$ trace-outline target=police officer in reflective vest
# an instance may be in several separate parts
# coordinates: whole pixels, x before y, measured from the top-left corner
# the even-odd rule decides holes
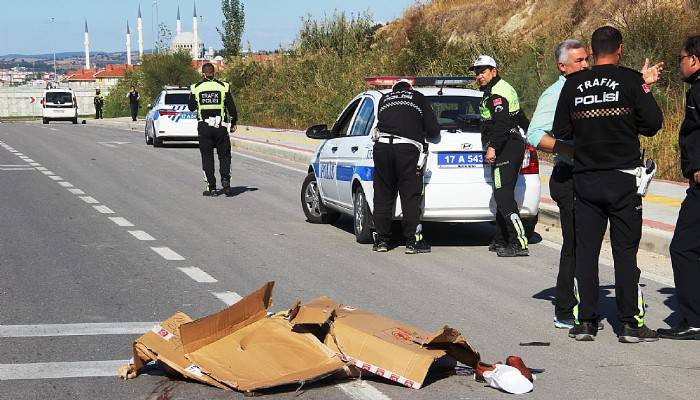
[[[423,188],[423,169],[425,137],[438,137],[440,131],[436,117],[429,103],[421,93],[414,91],[409,80],[402,79],[393,85],[392,91],[382,96],[378,104],[378,124],[373,138],[376,142],[373,149],[374,173],[373,183],[374,195],[374,221],[376,230],[373,250],[379,252],[388,252],[388,243],[391,238],[391,227],[397,193],[400,197],[403,216],[403,235],[406,240],[405,254],[429,253],[432,247],[423,239],[420,223]]]
[[[529,122],[520,108],[517,94],[514,88],[499,76],[494,58],[481,54],[470,69],[475,72],[476,79],[484,93],[480,106],[481,117],[483,121],[482,134],[482,146],[486,150],[485,161],[491,165],[494,197],[496,204],[496,234],[489,247],[489,251],[495,251],[499,257],[528,256],[528,241],[515,198],[514,190],[524,156],[525,144],[521,131],[527,130]]]
[[[615,294],[619,317],[624,326],[619,330],[618,341],[625,343],[658,341],[658,334],[644,325],[645,305],[639,284],[640,272],[636,258],[642,231],[642,201],[637,188],[637,177],[641,177],[642,165],[639,135],[652,136],[662,127],[663,115],[641,73],[618,65],[622,56],[622,36],[619,30],[606,25],[595,30],[590,41],[595,64],[592,68],[569,75],[562,89],[555,113],[553,132],[558,139],[574,140],[574,165],[573,172],[575,199],[576,275],[579,297],[577,324],[569,332],[569,336],[579,341],[593,341],[598,331],[599,272],[598,265],[602,241],[609,221],[615,273]]]
[[[105,99],[103,95],[101,93],[100,89],[96,89],[96,93],[94,97],[95,115],[95,119],[102,119],[103,117],[103,108]]]
[[[210,63],[206,63],[202,66],[203,80],[191,86],[191,93],[188,104],[190,111],[197,111],[198,123],[198,133],[199,145],[205,178],[205,185],[204,196],[216,196],[223,193],[228,196],[232,195],[230,184],[231,145],[228,130],[225,123],[230,122],[230,132],[235,132],[237,120],[237,111],[230,91],[229,84],[214,78],[214,66]],[[219,161],[219,168],[222,185],[222,189],[217,191],[214,167],[214,158],[213,153],[215,147]]]

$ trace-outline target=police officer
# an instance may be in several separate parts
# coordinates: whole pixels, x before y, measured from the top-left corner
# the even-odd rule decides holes
[[[101,119],[103,118],[102,111],[104,104],[104,97],[101,93],[100,89],[96,89],[96,93],[94,97],[94,101],[95,111],[96,114],[95,119]]]
[[[214,78],[215,67],[210,63],[205,63],[202,67],[203,79],[197,83],[192,85],[188,105],[190,111],[197,111],[198,123],[198,133],[199,145],[205,178],[205,189],[202,196],[216,196],[222,193],[228,196],[232,195],[230,184],[231,147],[228,129],[223,123],[230,122],[230,132],[235,132],[237,121],[237,111],[230,90],[229,84]],[[215,147],[219,161],[219,170],[222,183],[222,190],[218,191],[216,187],[216,179],[214,169],[214,158],[213,153]]]
[[[140,95],[133,84],[127,94],[128,101],[129,99],[129,104],[132,121],[136,121],[138,113],[139,107]]]
[[[373,151],[374,169],[373,187],[374,191],[374,215],[375,233],[373,250],[379,252],[388,252],[388,243],[391,238],[391,226],[394,213],[394,203],[398,193],[400,197],[403,216],[403,235],[406,239],[405,254],[428,253],[432,249],[422,236],[420,223],[423,188],[423,166],[418,163],[426,155],[422,155],[426,136],[431,138],[439,136],[440,131],[436,117],[430,105],[421,93],[414,90],[409,80],[401,80],[393,85],[392,91],[382,96],[378,105],[378,122]]]
[[[496,217],[497,228],[495,237],[489,247],[489,251],[495,251],[499,257],[528,256],[528,241],[515,198],[514,190],[524,156],[525,144],[520,129],[527,129],[529,122],[520,108],[517,94],[514,88],[499,76],[494,58],[481,54],[470,69],[474,71],[481,90],[485,93],[480,104],[480,111],[483,122],[482,133],[482,145],[486,150],[485,161],[491,165],[494,196],[497,208]]]
[[[679,56],[679,65],[682,78],[691,86],[686,95],[686,104],[685,117],[679,133],[679,145],[681,153],[681,169],[683,174],[689,181],[689,190],[680,210],[670,249],[677,298],[680,312],[684,319],[679,324],[669,329],[658,329],[661,337],[672,339],[700,339],[700,238],[700,177],[700,35],[687,38]]]
[[[629,343],[658,340],[658,334],[644,325],[645,307],[639,283],[640,271],[637,266],[636,257],[641,237],[642,215],[642,200],[637,193],[636,176],[642,164],[638,134],[653,136],[661,128],[663,115],[641,73],[617,65],[622,57],[622,35],[616,28],[605,26],[594,30],[591,43],[596,65],[591,69],[568,75],[556,109],[553,131],[558,138],[574,140],[574,169],[576,257],[576,277],[579,293],[578,318],[575,325],[569,332],[569,336],[579,341],[593,341],[598,331],[597,305],[599,292],[598,261],[602,240],[609,219],[611,241],[615,270],[616,297],[619,317],[624,324],[618,336],[620,342]]]

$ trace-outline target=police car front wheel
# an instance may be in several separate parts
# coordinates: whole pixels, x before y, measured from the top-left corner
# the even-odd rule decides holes
[[[339,218],[340,213],[328,210],[323,203],[321,197],[318,184],[313,172],[307,175],[302,185],[301,194],[301,200],[302,208],[308,222],[318,224],[334,223]]]
[[[354,218],[354,231],[357,243],[366,244],[373,243],[372,227],[373,223],[372,216],[366,200],[366,197],[361,187],[357,187],[353,200]]]

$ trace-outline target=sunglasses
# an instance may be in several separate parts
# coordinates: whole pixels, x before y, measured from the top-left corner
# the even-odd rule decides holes
[[[682,63],[683,59],[686,58],[692,57],[695,55],[685,55],[683,56],[678,56],[678,62],[679,64]]]

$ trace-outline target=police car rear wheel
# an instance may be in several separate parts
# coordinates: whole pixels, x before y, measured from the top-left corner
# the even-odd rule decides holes
[[[301,197],[302,208],[308,222],[318,224],[334,223],[339,217],[341,215],[337,212],[330,211],[323,205],[317,181],[315,176],[313,173],[309,173],[302,184]]]
[[[368,244],[373,243],[372,226],[372,217],[363,191],[361,187],[357,187],[353,200],[354,216],[354,231],[357,243]]]

